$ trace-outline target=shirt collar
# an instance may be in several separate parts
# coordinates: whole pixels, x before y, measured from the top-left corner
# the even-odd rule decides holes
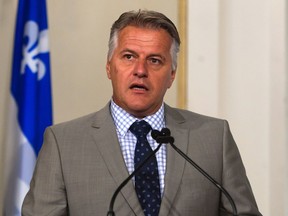
[[[164,126],[165,128],[164,110],[164,106],[163,102],[162,104],[158,111],[152,115],[144,117],[143,119],[140,119],[133,116],[120,107],[111,99],[111,104],[110,108],[113,119],[117,130],[121,136],[125,136],[129,129],[132,124],[137,120],[144,120],[148,122],[151,125],[152,129],[161,130]]]

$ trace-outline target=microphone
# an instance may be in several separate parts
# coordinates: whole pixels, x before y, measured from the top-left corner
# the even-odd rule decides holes
[[[160,142],[156,149],[151,152],[142,162],[122,183],[118,186],[113,195],[110,201],[109,209],[107,213],[107,216],[115,216],[114,210],[114,204],[117,196],[124,186],[128,183],[130,179],[132,179],[139,170],[149,161],[151,157],[155,155],[162,145]],[[152,129],[151,136],[153,131]]]
[[[171,133],[169,129],[168,128],[164,128],[160,131],[162,132],[156,130],[152,130],[151,135],[154,140],[156,140],[156,142],[160,144],[165,143],[169,143],[176,151],[178,153],[187,161],[194,167],[212,183],[224,194],[230,203],[231,206],[233,211],[233,216],[238,216],[237,211],[237,209],[235,203],[233,199],[226,189],[221,185],[214,179],[205,171],[191,159],[183,152],[178,148],[174,145],[174,139],[171,135]]]
[[[151,135],[154,140],[156,140],[156,142],[160,144],[165,143],[174,143],[174,138],[171,136],[169,135],[171,134],[169,129],[167,128],[163,128],[161,131],[161,132],[157,130],[152,130]]]

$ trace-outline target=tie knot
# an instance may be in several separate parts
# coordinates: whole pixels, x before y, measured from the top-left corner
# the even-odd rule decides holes
[[[139,121],[135,121],[130,127],[131,128],[129,128],[132,133],[138,138],[142,137],[140,136],[144,136],[146,137],[149,132],[150,132],[151,128],[150,124],[143,120]]]

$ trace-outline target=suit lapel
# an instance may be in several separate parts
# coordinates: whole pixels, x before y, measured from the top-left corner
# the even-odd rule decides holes
[[[165,180],[165,187],[159,215],[168,215],[171,208],[180,185],[184,170],[185,165],[185,161],[168,143],[167,150],[167,158]],[[188,129],[183,126],[185,121],[185,119],[175,110],[166,105],[165,108],[165,115],[167,128],[171,129],[171,134],[175,140],[174,144],[184,152],[187,153],[188,139]]]
[[[115,189],[129,176],[122,154],[114,124],[113,120],[110,114],[109,104],[107,106],[96,114],[95,120],[92,126],[94,128],[93,135],[95,142],[96,143],[104,161],[111,175],[115,182]],[[130,210],[127,208],[127,216],[129,213],[131,214],[131,208],[135,213],[135,215],[142,215],[142,210],[135,191],[132,181],[129,181],[127,185],[123,187],[118,196],[115,202],[114,210],[118,208],[116,207],[125,205],[124,201],[130,206]],[[124,199],[119,200],[119,196],[123,195]]]

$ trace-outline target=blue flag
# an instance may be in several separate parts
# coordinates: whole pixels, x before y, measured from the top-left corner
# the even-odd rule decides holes
[[[7,190],[4,196],[5,201],[4,206],[4,215],[21,215],[21,207],[24,197],[27,193],[34,168],[36,159],[41,147],[43,140],[43,134],[46,127],[52,124],[52,102],[50,72],[50,64],[48,40],[48,28],[46,4],[46,0],[19,0],[15,32],[11,82],[11,94],[9,114],[10,119],[6,141],[6,161],[5,165],[6,185],[5,189]]]

